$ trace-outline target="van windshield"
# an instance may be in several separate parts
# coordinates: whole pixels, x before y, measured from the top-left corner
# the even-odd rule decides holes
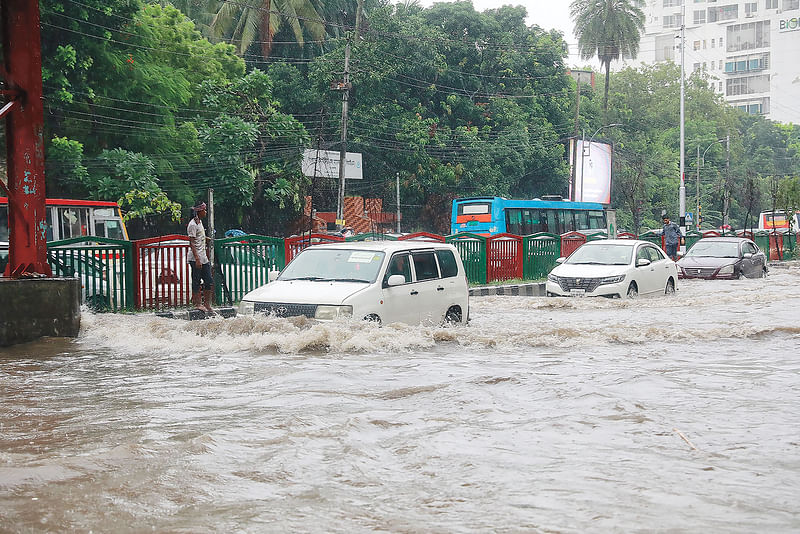
[[[335,249],[310,247],[302,251],[281,273],[278,279],[283,281],[296,280],[323,281],[364,282],[370,283],[376,280],[385,256],[385,252],[377,251],[339,248]]]

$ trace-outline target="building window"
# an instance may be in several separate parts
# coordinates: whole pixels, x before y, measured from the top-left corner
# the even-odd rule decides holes
[[[800,9],[800,0],[783,0],[782,3],[782,8],[784,11],[791,10],[795,10]]]
[[[721,92],[722,92],[723,89],[722,85],[723,85],[721,80],[718,84],[718,91]]]
[[[721,36],[719,39],[719,47],[722,48],[723,46],[723,39]]]
[[[683,1],[681,0],[663,0],[663,7],[672,7],[679,6],[683,5]]]
[[[769,21],[759,21],[755,22],[735,25],[731,25],[727,27],[728,42],[727,49],[728,52],[735,52],[743,50],[750,50],[756,48],[768,47],[770,44],[770,30]]]
[[[695,10],[693,13],[693,23],[696,24],[705,24],[706,20],[706,14],[705,10]]]
[[[681,26],[681,14],[675,14],[670,16],[663,16],[663,28],[676,28]]]
[[[722,70],[723,66],[723,60],[719,60],[719,64],[718,66],[719,70]]]
[[[715,48],[716,40],[717,39],[712,39],[711,42],[711,48]]]
[[[670,34],[666,36],[656,36],[656,41],[655,46],[656,54],[655,61],[675,60],[675,45],[674,36]]]
[[[734,19],[738,18],[738,4],[732,4],[734,5],[729,5],[717,7],[708,8],[708,22],[715,22]],[[800,2],[800,0],[796,1]]]
[[[778,7],[778,0],[766,0],[765,10],[766,9],[777,9]]]
[[[698,62],[695,62],[693,66],[693,71],[695,72],[700,70],[701,66],[702,65]]]
[[[748,76],[728,79],[726,82],[726,96],[734,96],[765,92],[769,92],[769,75],[758,75],[754,76]]]
[[[700,42],[701,41],[697,40],[693,42],[693,50],[698,51],[696,50],[700,50]]]
[[[770,53],[765,53],[759,54],[745,56],[741,56],[725,63],[725,73],[733,73],[750,72],[763,70],[769,67]]]
[[[745,10],[745,16],[748,17],[754,17],[757,11],[757,2],[749,2],[744,4]]]

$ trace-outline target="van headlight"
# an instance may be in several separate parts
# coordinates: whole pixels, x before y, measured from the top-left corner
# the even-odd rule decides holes
[[[613,284],[623,282],[626,276],[627,275],[623,274],[621,275],[605,277],[600,280],[600,285]]]
[[[559,283],[559,278],[558,276],[551,273],[552,274],[548,274],[547,279],[552,282],[557,283]]]
[[[734,273],[734,266],[732,263],[721,268],[718,272],[719,275],[729,275]]]
[[[325,320],[334,319],[340,317],[347,318],[352,317],[353,309],[351,305],[339,305],[335,306],[329,305],[318,305],[315,314],[315,318]]]
[[[239,303],[238,310],[238,315],[254,315],[254,301],[247,301],[243,300]]]

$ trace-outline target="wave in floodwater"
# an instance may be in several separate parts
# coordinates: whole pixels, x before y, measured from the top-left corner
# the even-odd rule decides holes
[[[626,300],[594,298],[559,298],[504,296],[474,297],[470,299],[470,321],[467,325],[437,326],[378,325],[360,321],[319,322],[300,317],[285,319],[263,316],[187,321],[163,318],[148,314],[120,315],[83,313],[80,343],[132,354],[179,353],[201,350],[212,353],[249,352],[259,354],[317,354],[410,352],[443,349],[453,344],[474,349],[489,348],[496,352],[515,352],[528,347],[572,348],[614,344],[642,344],[655,340],[681,343],[722,339],[743,339],[776,336],[800,338],[800,321],[795,316],[800,304],[800,265],[791,265],[781,269],[775,268],[769,278],[737,281],[681,281],[676,295]]]

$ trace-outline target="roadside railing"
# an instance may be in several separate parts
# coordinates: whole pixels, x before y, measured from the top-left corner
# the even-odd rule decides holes
[[[190,249],[188,236],[175,234],[134,241],[126,241],[97,237],[80,237],[48,243],[48,261],[55,276],[78,277],[81,281],[83,303],[97,311],[152,310],[186,307],[191,304],[191,284],[188,254]],[[366,234],[348,238],[349,242],[384,240],[408,240],[452,243],[461,256],[469,283],[475,285],[510,280],[540,280],[546,277],[560,256],[566,257],[588,240],[605,239],[605,233],[586,235],[576,231],[561,235],[542,233],[525,236],[502,234],[489,237],[468,233],[445,236],[423,232],[398,237],[382,234]],[[237,304],[245,294],[268,282],[270,271],[283,269],[294,256],[308,246],[345,241],[343,237],[321,234],[308,234],[285,239],[258,235],[245,235],[214,240],[215,272],[215,303]],[[738,233],[754,240],[757,246],[767,254],[770,262],[797,258],[799,234],[762,231]],[[637,236],[629,233],[621,234],[617,238],[647,240],[663,248],[662,236],[658,232],[648,231]],[[721,236],[717,231],[689,231],[685,238],[687,250],[701,238]],[[731,232],[722,235],[738,235]]]

